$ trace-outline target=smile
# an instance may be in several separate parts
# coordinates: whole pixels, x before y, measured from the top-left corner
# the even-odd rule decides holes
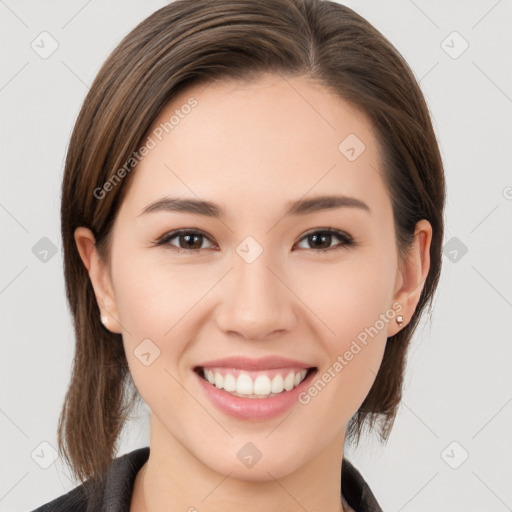
[[[283,415],[297,403],[299,395],[307,388],[318,371],[317,367],[300,361],[276,356],[269,356],[259,359],[251,359],[241,356],[235,356],[202,363],[192,369],[196,375],[199,386],[207,399],[221,412],[239,420],[264,421]]]

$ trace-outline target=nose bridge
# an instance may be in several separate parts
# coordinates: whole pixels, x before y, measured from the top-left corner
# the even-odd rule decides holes
[[[291,329],[295,320],[290,292],[277,276],[279,271],[273,268],[272,258],[269,252],[256,247],[253,241],[248,239],[247,243],[242,242],[235,252],[233,268],[230,274],[227,295],[223,296],[220,308],[222,312],[219,316],[220,327],[225,331],[235,331],[249,339],[261,339],[274,331]]]

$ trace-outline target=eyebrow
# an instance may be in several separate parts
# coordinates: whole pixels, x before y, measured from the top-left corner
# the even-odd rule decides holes
[[[212,202],[204,200],[199,200],[191,198],[182,198],[164,197],[159,200],[150,204],[144,208],[138,216],[154,212],[170,212],[189,213],[201,215],[214,218],[220,218],[225,217],[225,213],[222,207]],[[285,215],[290,215],[294,216],[310,214],[315,212],[345,207],[356,208],[366,211],[371,214],[371,210],[367,204],[357,198],[340,195],[322,195],[316,197],[291,201],[287,203],[288,210]]]

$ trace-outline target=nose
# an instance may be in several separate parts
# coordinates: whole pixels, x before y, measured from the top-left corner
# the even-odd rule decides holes
[[[231,335],[235,333],[247,340],[263,340],[293,330],[297,322],[296,308],[298,301],[286,281],[277,270],[271,267],[264,253],[254,262],[248,263],[237,256],[234,261],[234,267],[224,281],[220,294],[221,299],[216,312],[217,325],[224,332]]]

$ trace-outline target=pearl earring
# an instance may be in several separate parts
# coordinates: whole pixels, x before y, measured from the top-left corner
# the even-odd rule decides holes
[[[402,325],[404,321],[402,315],[397,315],[396,320],[396,321],[398,325]]]
[[[108,317],[106,316],[102,316],[101,319],[101,321],[106,327],[108,323]]]

